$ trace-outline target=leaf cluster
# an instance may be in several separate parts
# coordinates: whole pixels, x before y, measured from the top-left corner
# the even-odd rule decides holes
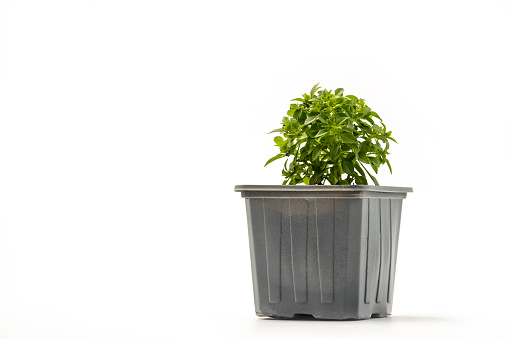
[[[286,158],[282,174],[285,178],[283,185],[287,184],[292,185],[303,183],[309,185],[322,185],[327,181],[333,185],[368,185],[367,174],[375,185],[379,185],[375,177],[369,172],[368,167],[376,173],[381,165],[387,164],[391,172],[391,165],[387,158],[390,140],[396,142],[391,136],[392,132],[387,130],[379,115],[365,104],[365,100],[352,95],[344,95],[344,91],[341,87],[334,91],[323,89],[316,84],[311,90],[309,94],[305,93],[299,98],[293,99],[287,114],[282,120],[282,127],[269,132],[282,134],[275,137],[274,141],[279,150],[278,154],[268,160],[264,166],[278,159]]]

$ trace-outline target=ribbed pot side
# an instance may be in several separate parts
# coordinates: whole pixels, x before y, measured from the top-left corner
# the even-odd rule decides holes
[[[303,314],[322,319],[364,319],[374,317],[384,317],[391,314],[402,202],[412,188],[369,186],[280,186],[243,185],[235,187],[235,191],[240,191],[246,202],[253,282],[256,315],[261,316],[288,318]]]

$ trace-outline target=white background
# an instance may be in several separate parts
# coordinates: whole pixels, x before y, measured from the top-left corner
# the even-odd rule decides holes
[[[508,48],[508,2],[502,1],[102,1],[0,1],[0,338],[312,338],[435,338],[466,337],[508,338],[505,321],[507,310],[507,244]],[[393,314],[390,318],[348,322],[262,320],[254,314],[244,201],[233,190],[235,184],[281,184],[281,161],[262,168],[266,160],[278,152],[267,132],[277,127],[292,98],[308,91],[318,81],[326,88],[344,87],[347,94],[357,95],[381,115],[399,144],[392,147],[393,176],[385,170],[377,177],[382,185],[414,186],[414,191],[404,203]]]

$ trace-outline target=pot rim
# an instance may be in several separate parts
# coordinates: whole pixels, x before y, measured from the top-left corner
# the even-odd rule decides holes
[[[298,192],[305,191],[319,192],[328,191],[349,191],[356,192],[360,191],[367,192],[413,192],[413,188],[411,187],[382,186],[364,185],[235,185],[234,192],[255,191],[294,191]]]

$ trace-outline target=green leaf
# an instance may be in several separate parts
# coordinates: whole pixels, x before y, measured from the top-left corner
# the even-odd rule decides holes
[[[295,120],[294,119],[299,119],[301,116],[303,112],[304,111],[300,108],[298,108],[298,110],[297,108],[293,114],[293,118],[294,118],[293,121],[297,121]]]
[[[349,119],[349,117],[345,116],[347,117],[340,118],[337,122],[338,125],[340,125],[345,121]]]
[[[282,158],[286,156],[285,154],[277,154],[277,155],[269,159],[264,166],[265,167],[272,162],[278,159]]]
[[[306,133],[304,132],[302,135],[297,138],[298,141],[302,141],[307,139],[307,137],[308,137]]]
[[[355,101],[355,102],[359,100],[358,99],[356,96],[352,95],[349,95],[345,96],[345,97]]]
[[[338,180],[334,175],[335,174],[331,173],[328,176],[328,178],[329,182],[333,185],[337,184]]]
[[[376,186],[379,186],[379,184],[375,177],[372,175],[370,173],[363,165],[362,166],[365,170],[369,176]]]
[[[398,144],[398,142],[393,138],[389,136],[387,138],[393,141]]]
[[[312,89],[311,88],[310,96],[313,97],[316,91],[320,88],[322,87],[318,87],[319,83],[315,84],[317,85],[314,85]]]
[[[342,168],[344,171],[346,173],[350,175],[354,175],[354,169],[353,164],[350,160],[346,159],[345,159],[340,163],[342,164]]]
[[[391,174],[392,174],[392,170],[391,165],[388,159],[386,159],[386,162],[389,168]]]
[[[284,139],[280,136],[276,136],[274,139],[274,141],[279,147],[283,145],[284,143]]]
[[[358,156],[360,161],[366,164],[370,164],[370,162],[368,158],[365,153],[359,153]]]
[[[323,123],[327,123],[326,116],[322,115],[318,115],[318,119]]]
[[[291,100],[292,101],[297,101],[304,102],[305,100],[301,98],[296,98]]]
[[[309,185],[310,179],[309,177],[305,177],[304,179],[303,177],[303,182],[307,185]]]
[[[306,158],[310,150],[311,151],[313,150],[310,147],[310,143],[306,143],[306,145],[300,149],[300,158]]]
[[[380,162],[378,158],[376,157],[368,157],[370,163],[378,167],[380,166]]]
[[[375,165],[371,163],[371,166],[373,170],[374,170],[377,175],[378,172],[378,166]]]
[[[318,158],[321,153],[321,148],[316,148],[312,153],[312,159],[311,157],[312,161],[313,161],[317,159],[318,159]]]
[[[365,177],[366,174],[365,173],[358,162],[357,161],[354,165],[354,167],[358,172],[359,173],[363,176]]]
[[[382,120],[376,112],[372,111],[371,110],[370,115],[375,117],[379,119],[381,122]]]
[[[334,164],[337,160],[340,154],[340,148],[335,145],[331,145],[329,149],[330,149],[330,157],[333,163],[334,161]]]
[[[325,130],[320,130],[315,136],[315,138],[318,138],[323,136],[327,134],[328,132]]]
[[[389,144],[388,140],[385,139],[383,142],[385,143],[385,147],[383,151],[384,152],[386,152],[389,148]]]
[[[368,185],[368,182],[365,176],[366,175],[361,176],[355,173],[355,175],[354,175],[356,183],[362,185]]]
[[[367,172],[370,177],[376,186],[379,186],[379,183],[374,176],[373,176],[368,172]]]
[[[373,120],[369,117],[363,117],[363,119],[367,121],[372,125],[373,125],[375,124]]]
[[[346,143],[357,144],[358,140],[351,134],[347,133],[340,133],[339,135],[344,142]]]
[[[371,109],[367,106],[366,106],[362,109],[362,113],[366,114],[368,116],[371,111]]]
[[[309,117],[305,120],[304,125],[308,125],[312,123],[319,118],[317,117],[319,116],[312,116],[310,117]]]
[[[284,132],[284,128],[277,128],[279,129],[275,129],[268,133],[266,134],[270,134],[276,132]]]
[[[337,88],[335,91],[335,95],[339,96],[343,94],[344,90],[343,88]]]

